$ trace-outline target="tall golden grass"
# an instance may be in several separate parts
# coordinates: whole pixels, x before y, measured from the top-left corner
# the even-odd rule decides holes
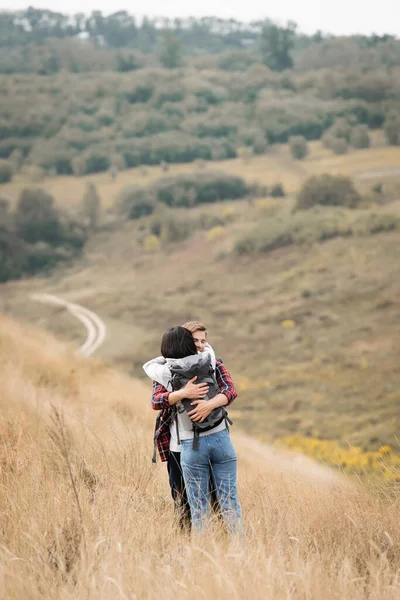
[[[240,456],[240,489],[246,532],[244,539],[227,539],[221,530],[210,531],[191,539],[179,532],[173,519],[164,465],[152,466],[150,460],[153,416],[148,403],[149,388],[94,362],[82,362],[71,351],[41,332],[26,329],[0,316],[0,598],[16,600],[35,599],[148,599],[225,598],[389,600],[400,598],[400,496],[383,489],[373,492],[349,482],[311,483],[293,475],[264,473],[252,454]]]

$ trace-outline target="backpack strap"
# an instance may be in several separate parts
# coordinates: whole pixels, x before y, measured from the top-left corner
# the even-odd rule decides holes
[[[193,444],[192,449],[195,451],[197,451],[199,447],[199,428],[195,426],[193,426],[194,437],[193,438]]]
[[[176,425],[177,441],[178,445],[181,445],[180,435],[179,432],[178,415],[178,411],[175,406],[174,408],[175,408],[174,414],[175,424]]]
[[[159,432],[160,423],[163,410],[160,410],[158,414],[156,419],[154,435],[153,440],[153,448],[152,463],[156,464],[157,458],[157,440]]]

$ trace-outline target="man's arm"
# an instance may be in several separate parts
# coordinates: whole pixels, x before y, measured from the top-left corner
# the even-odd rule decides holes
[[[143,365],[143,369],[148,377],[159,384],[162,385],[169,376],[170,372],[169,368],[164,357],[161,356],[154,359],[152,359]]]
[[[216,356],[214,351],[211,345],[207,343],[204,348],[204,352],[202,353],[206,353],[210,355],[211,357],[211,365],[215,372],[216,370]]]

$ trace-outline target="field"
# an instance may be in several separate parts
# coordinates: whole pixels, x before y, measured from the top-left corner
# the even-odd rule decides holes
[[[0,527],[2,532],[0,563],[2,597],[8,600],[87,598],[106,599],[115,594],[122,598],[183,598],[242,598],[356,600],[396,600],[400,594],[398,567],[400,558],[399,501],[386,487],[371,491],[320,468],[313,472],[311,464],[288,469],[286,456],[234,435],[240,461],[240,492],[246,527],[245,539],[229,539],[219,530],[189,539],[178,534],[173,521],[164,468],[150,466],[152,416],[147,403],[149,385],[145,386],[94,361],[83,363],[61,344],[40,331],[21,326],[1,316],[0,327],[0,383],[2,388],[0,426]]]

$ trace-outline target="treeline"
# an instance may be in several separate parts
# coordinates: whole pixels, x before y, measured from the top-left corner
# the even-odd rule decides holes
[[[296,25],[290,22],[282,27],[268,20],[246,23],[214,17],[179,19],[158,18],[138,20],[125,10],[107,16],[96,10],[88,15],[82,14],[68,15],[30,7],[25,11],[0,12],[0,73],[33,73],[48,75],[64,70],[79,72],[111,70],[126,72],[149,66],[173,68],[178,66],[203,64],[229,70],[245,70],[249,65],[260,62],[277,71],[294,68],[302,71],[317,68],[346,66],[368,70],[383,66],[389,68],[400,64],[400,46],[398,40],[389,35],[356,36],[340,38],[318,32],[313,35],[305,35],[297,31]]]
[[[2,96],[0,107],[0,179],[4,182],[16,172],[38,181],[44,174],[77,175],[148,165],[199,161],[212,161],[268,152],[273,144],[285,142],[292,136],[303,136],[309,140],[321,138],[341,118],[346,121],[345,132],[347,137],[352,127],[362,124],[375,129],[386,123],[390,143],[400,143],[397,91],[400,85],[400,69],[387,72],[358,73],[343,69],[299,74],[289,71],[277,73],[258,63],[241,72],[232,73],[219,70],[193,71],[189,69],[142,69],[131,74],[104,73],[90,76],[63,74],[38,79],[32,76],[0,76],[0,92]],[[341,126],[332,130],[336,137],[344,137]]]

